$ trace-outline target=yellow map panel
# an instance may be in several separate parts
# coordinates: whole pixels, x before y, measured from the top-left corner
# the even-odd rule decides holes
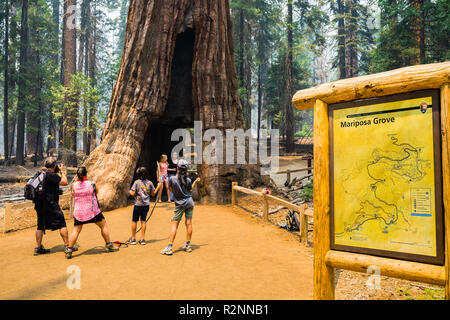
[[[432,105],[432,98],[428,97],[350,108],[333,110],[333,124],[334,162],[333,166],[334,192],[334,244],[430,256],[436,256],[435,180],[434,175],[433,118],[431,107],[423,114],[417,107],[423,102]]]

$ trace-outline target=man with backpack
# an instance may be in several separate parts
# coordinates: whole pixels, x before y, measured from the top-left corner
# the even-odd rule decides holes
[[[64,186],[68,185],[68,182],[64,165],[58,166],[56,158],[50,157],[45,160],[44,165],[45,167],[35,176],[38,181],[37,188],[34,188],[32,199],[35,204],[35,208],[37,215],[37,229],[35,234],[36,240],[36,247],[34,250],[34,255],[47,254],[51,250],[43,248],[42,241],[45,230],[59,231],[66,248],[68,245],[68,232],[64,216],[59,204],[60,186]]]

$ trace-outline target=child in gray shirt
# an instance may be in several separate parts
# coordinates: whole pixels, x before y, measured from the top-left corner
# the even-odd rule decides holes
[[[129,244],[136,245],[136,233],[137,223],[140,219],[141,223],[141,240],[138,241],[142,245],[146,244],[145,240],[146,222],[147,215],[149,211],[150,200],[150,196],[155,196],[158,192],[162,185],[160,182],[155,190],[155,188],[152,182],[148,180],[148,172],[145,167],[140,167],[136,172],[138,179],[133,184],[130,191],[130,195],[135,198],[135,204],[133,210],[131,230],[131,238],[126,242]]]

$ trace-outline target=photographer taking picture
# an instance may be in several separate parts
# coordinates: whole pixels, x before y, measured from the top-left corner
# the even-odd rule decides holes
[[[34,255],[47,254],[51,250],[43,248],[42,241],[45,230],[50,230],[52,231],[59,230],[61,236],[66,248],[68,245],[68,232],[65,220],[64,215],[59,205],[60,186],[68,186],[68,181],[64,165],[58,166],[56,158],[50,157],[45,160],[43,170],[45,173],[43,193],[43,197],[35,202],[35,208],[37,215],[36,247],[34,250]]]

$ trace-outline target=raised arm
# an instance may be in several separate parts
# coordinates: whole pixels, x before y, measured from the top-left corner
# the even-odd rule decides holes
[[[191,193],[192,191],[198,182],[200,182],[200,177],[199,177],[193,182],[192,187],[190,191]]]
[[[61,182],[60,180],[59,185],[63,186],[67,186],[68,184],[68,180],[66,174],[66,170],[63,164],[61,164],[60,168],[60,172],[57,174],[59,174],[61,178]]]

